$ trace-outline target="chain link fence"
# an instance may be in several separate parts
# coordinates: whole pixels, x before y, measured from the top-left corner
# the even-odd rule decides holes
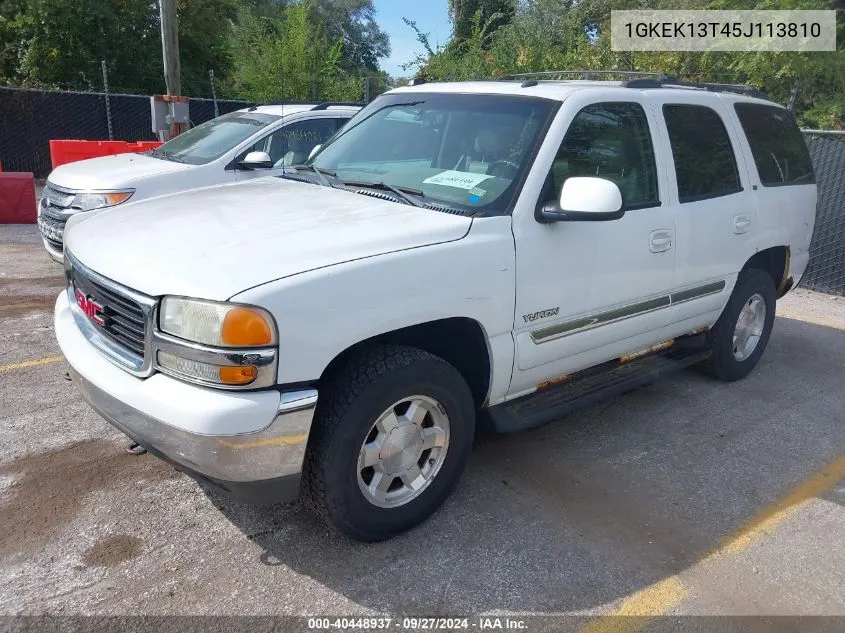
[[[37,178],[45,178],[52,169],[49,148],[50,139],[141,141],[157,139],[151,129],[150,96],[118,93],[109,90],[105,62],[102,74],[106,92],[84,92],[26,89],[0,86],[0,164],[3,170],[33,172]],[[341,85],[316,78],[312,79],[304,89],[315,103],[337,99],[328,97],[343,88],[353,96],[342,100],[368,102],[389,88],[381,77],[369,77],[345,78],[346,84]],[[222,114],[255,105],[250,101],[218,99],[190,98],[189,105],[190,126],[196,126]],[[215,95],[213,72],[209,72],[211,94]]]
[[[0,163],[5,171],[22,171],[33,172],[37,178],[46,177],[51,170],[49,143],[51,139],[97,140],[118,140],[131,142],[157,139],[151,128],[150,96],[85,92],[48,91],[0,87]],[[245,101],[201,99],[190,99],[189,106],[191,125],[198,125],[215,117],[215,110],[222,114],[253,105]]]
[[[804,130],[805,138],[812,159],[818,187],[818,200],[814,235],[811,243],[809,265],[800,285],[806,288],[831,294],[845,295],[845,132],[820,131]]]

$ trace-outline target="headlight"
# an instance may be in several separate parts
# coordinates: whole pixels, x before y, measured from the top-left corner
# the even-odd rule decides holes
[[[122,203],[129,199],[135,191],[133,190],[107,193],[79,193],[74,196],[69,206],[83,211],[88,211],[117,205]]]
[[[166,297],[162,300],[159,317],[159,326],[162,331],[177,337],[200,344],[223,347],[262,347],[276,344],[276,329],[272,317],[265,311],[259,308],[232,304],[171,297]]]
[[[268,312],[258,307],[175,297],[165,297],[160,304],[158,330],[154,332],[153,343],[157,369],[191,382],[228,389],[269,387],[275,384],[277,356],[277,338],[275,322]]]

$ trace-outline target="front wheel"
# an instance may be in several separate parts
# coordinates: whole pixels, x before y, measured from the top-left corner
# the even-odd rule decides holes
[[[419,349],[401,346],[385,346],[363,353],[327,382],[321,391],[303,471],[303,495],[306,503],[329,523],[351,537],[366,541],[383,540],[415,526],[433,513],[451,492],[466,464],[473,439],[475,420],[474,402],[468,386],[458,371],[443,360]]]
[[[725,381],[735,381],[748,375],[759,361],[769,340],[774,321],[776,306],[776,292],[774,283],[770,275],[762,270],[753,268],[741,272],[733,292],[720,318],[708,334],[708,338],[712,354],[703,366],[706,372]]]

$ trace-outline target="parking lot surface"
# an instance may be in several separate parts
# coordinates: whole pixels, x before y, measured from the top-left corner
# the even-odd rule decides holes
[[[123,438],[92,411],[63,377],[65,369],[52,332],[52,306],[63,285],[62,270],[45,255],[34,227],[0,226],[0,614],[415,614],[419,615],[578,614],[587,617],[588,630],[604,630],[600,615],[627,614],[845,615],[845,299],[798,290],[781,300],[770,344],[758,368],[746,380],[726,385],[690,370],[574,414],[540,429],[509,436],[480,436],[463,480],[443,508],[423,526],[388,542],[368,545],[352,542],[327,530],[298,505],[261,507],[241,506],[209,492],[155,457],[126,455]]]

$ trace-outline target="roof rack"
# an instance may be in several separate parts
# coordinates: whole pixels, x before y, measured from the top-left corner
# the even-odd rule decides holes
[[[627,80],[644,77],[650,77],[660,79],[666,77],[663,74],[654,72],[626,71],[608,70],[558,70],[554,71],[547,71],[511,74],[500,77],[499,80],[557,80],[577,78],[587,79],[594,78],[606,79],[610,76],[616,76],[623,77]]]
[[[673,77],[662,76],[657,79],[642,78],[626,80],[622,85],[627,88],[640,89],[669,88],[678,88],[700,90],[712,92],[729,92],[771,101],[772,99],[764,92],[752,86],[744,84],[704,83],[683,81]]]

